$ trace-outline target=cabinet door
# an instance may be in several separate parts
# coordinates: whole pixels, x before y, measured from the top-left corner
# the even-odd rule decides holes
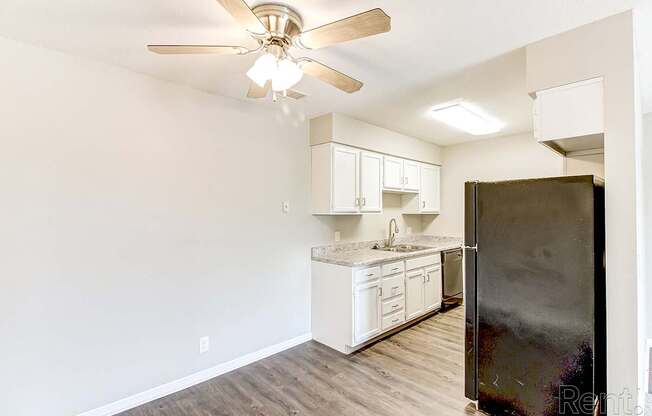
[[[421,181],[420,198],[420,207],[419,205],[420,212],[427,213],[438,213],[440,209],[440,169],[438,166],[430,165],[421,165],[420,168]]]
[[[409,272],[406,276],[406,291],[405,295],[406,299],[405,304],[406,316],[406,320],[409,320],[420,315],[424,312],[424,283],[425,277],[424,272],[421,268],[420,270]]]
[[[371,338],[380,333],[381,329],[381,313],[380,290],[380,281],[373,282],[357,286],[354,293],[354,341],[357,344]]]
[[[384,156],[384,168],[383,185],[385,189],[396,190],[401,190],[403,186],[403,160],[401,159],[388,156]]]
[[[546,141],[594,135],[604,132],[604,90],[602,78],[596,78],[537,92],[534,110],[534,136],[540,141]]]
[[[377,154],[366,152],[361,152],[360,159],[360,210],[363,212],[382,212],[382,174],[383,156]]]
[[[403,189],[410,191],[418,191],[420,188],[420,180],[419,163],[417,162],[405,160],[404,163],[404,176]]]
[[[442,300],[442,281],[441,266],[436,266],[425,269],[424,298],[424,309],[427,311],[440,307]]]
[[[340,213],[351,212],[358,212],[359,208],[358,189],[358,173],[359,157],[360,151],[344,147],[334,146],[333,151],[332,184],[332,211]]]

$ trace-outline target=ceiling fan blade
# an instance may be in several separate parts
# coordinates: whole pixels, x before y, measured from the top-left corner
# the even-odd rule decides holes
[[[236,46],[208,45],[147,45],[148,49],[152,52],[160,54],[214,54],[235,55],[242,54],[248,50],[244,47]]]
[[[374,35],[387,32],[391,30],[391,18],[381,9],[377,8],[301,33],[295,41],[298,46],[309,49],[316,49],[335,44],[349,41]]]
[[[304,72],[304,73],[319,79],[339,89],[348,93],[353,93],[361,89],[363,85],[363,83],[338,71],[311,59],[303,58],[301,61],[301,68]]]
[[[267,81],[264,87],[260,87],[259,85],[252,81],[251,80],[247,96],[249,98],[265,98],[268,94],[271,87],[271,81]]]
[[[287,90],[286,92],[286,96],[293,99],[298,100],[303,98],[307,96],[306,95],[302,93],[295,90]]]
[[[239,24],[246,30],[252,33],[260,35],[265,34],[267,31],[265,27],[249,7],[244,0],[217,0],[228,13],[232,15]]]

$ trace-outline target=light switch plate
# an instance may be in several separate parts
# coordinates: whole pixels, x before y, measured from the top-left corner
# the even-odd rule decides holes
[[[289,213],[290,209],[290,202],[288,201],[283,201],[282,204],[282,209],[283,213]]]
[[[199,354],[203,354],[209,351],[210,347],[210,338],[207,336],[203,337],[201,337],[199,341]]]
[[[335,231],[334,234],[334,238],[335,242],[339,242],[341,239],[341,233],[339,231]]]

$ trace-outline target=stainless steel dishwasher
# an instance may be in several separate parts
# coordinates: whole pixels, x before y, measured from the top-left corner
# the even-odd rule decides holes
[[[462,248],[457,249],[453,249],[442,252],[442,310],[446,310],[462,304],[463,302],[463,259]]]

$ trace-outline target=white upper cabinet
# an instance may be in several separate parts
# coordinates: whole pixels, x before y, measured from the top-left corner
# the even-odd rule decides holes
[[[424,213],[438,213],[440,210],[440,167],[436,166],[423,164],[420,167],[421,182],[419,212]]]
[[[384,189],[400,191],[403,187],[403,159],[393,157],[389,156],[384,156],[384,168],[383,185]]]
[[[362,151],[360,154],[360,197],[359,204],[361,212],[382,212],[382,182],[383,156],[378,154]]]
[[[345,146],[330,144],[324,144],[317,146],[313,146],[311,154],[312,160],[312,198],[313,214],[320,215],[344,215],[359,214],[365,212],[382,212],[382,179],[383,159],[382,155]]]
[[[438,213],[440,208],[440,196],[439,185],[440,167],[359,149],[334,143],[325,143],[311,147],[312,187],[311,191],[312,211],[314,215],[357,215],[365,213],[378,213],[383,211],[383,191],[402,194],[403,206],[403,214],[429,214]]]
[[[403,165],[404,177],[403,186],[404,190],[411,191],[419,191],[420,187],[420,174],[419,163],[414,161],[405,160]]]
[[[338,146],[333,146],[332,193],[332,211],[338,213],[353,213],[358,212],[359,208],[358,185],[358,171],[360,152],[356,150]]]
[[[420,174],[419,169],[420,163],[415,161],[389,156],[384,156],[384,166],[383,189],[392,192],[409,192],[411,193],[418,192],[420,188]]]
[[[563,154],[576,151],[599,149],[604,147],[604,111],[603,78],[596,78],[536,92],[536,97],[534,105],[534,135],[539,142]]]

